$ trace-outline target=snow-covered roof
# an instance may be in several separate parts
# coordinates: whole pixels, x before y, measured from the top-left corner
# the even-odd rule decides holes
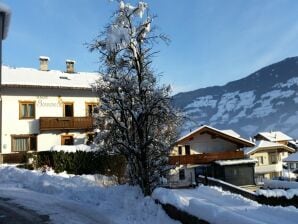
[[[298,162],[298,152],[294,153],[288,156],[287,158],[283,159],[283,162]]]
[[[11,11],[10,11],[9,7],[2,3],[0,3],[0,13],[3,13],[4,15],[3,31],[2,35],[2,39],[5,39],[7,36],[8,31],[9,27],[10,19],[11,15]]]
[[[240,138],[241,137],[240,134],[239,134],[233,130],[229,129],[230,130],[220,130],[223,132],[229,135],[231,135],[237,138]]]
[[[219,160],[215,161],[215,163],[221,166],[231,165],[246,164],[251,163],[255,163],[258,161],[254,159],[236,159],[234,160]]]
[[[295,150],[283,144],[278,143],[274,142],[267,141],[261,140],[262,141],[257,141],[255,147],[247,148],[244,151],[244,153],[249,155],[259,150],[270,149],[276,149],[281,148],[286,150],[290,152],[294,152]]]
[[[91,89],[91,84],[95,83],[100,77],[100,73],[67,73],[60,71],[55,70],[45,71],[29,68],[13,68],[6,66],[2,66],[2,85],[6,86],[27,87],[45,87],[60,88],[83,89]]]
[[[223,131],[212,127],[207,125],[204,125],[185,135],[176,141],[176,144],[188,138],[197,133],[205,131],[205,130],[208,131],[212,132],[224,138],[227,138],[233,141],[240,142],[245,145],[250,147],[255,145],[254,143],[250,141],[240,137],[237,133],[231,130],[225,130]]]
[[[282,132],[278,131],[273,131],[269,132],[259,132],[258,135],[260,135],[269,141],[275,142],[282,141],[288,141],[292,140],[292,138]]]

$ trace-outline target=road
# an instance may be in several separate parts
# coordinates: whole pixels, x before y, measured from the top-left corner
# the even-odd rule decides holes
[[[41,224],[50,223],[49,220],[49,216],[45,215],[40,215],[38,214],[34,211],[21,206],[14,203],[10,201],[10,199],[0,197],[0,224],[30,224],[34,223],[35,224]]]

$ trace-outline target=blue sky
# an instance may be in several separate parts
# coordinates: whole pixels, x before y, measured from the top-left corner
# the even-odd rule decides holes
[[[222,85],[226,83],[246,76],[262,67],[286,58],[298,55],[298,1],[294,0],[172,0],[148,0],[151,11],[159,17],[153,21],[160,30],[171,38],[170,46],[162,45],[156,46],[156,50],[160,50],[160,54],[154,59],[154,68],[162,74],[161,82],[171,84],[175,93],[215,85]],[[49,56],[51,60],[49,65],[50,69],[65,70],[65,59],[72,59],[76,61],[76,71],[98,71],[97,55],[88,51],[83,43],[89,42],[101,31],[108,21],[117,4],[107,0],[2,0],[12,9],[12,19],[8,37],[3,43],[3,63],[15,67],[31,67],[38,68],[38,57],[42,55]]]

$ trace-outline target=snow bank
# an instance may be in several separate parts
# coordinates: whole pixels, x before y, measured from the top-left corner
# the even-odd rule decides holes
[[[180,190],[157,188],[153,193],[153,197],[161,202],[165,204],[168,203],[186,212],[211,223],[229,224],[232,223],[248,223],[246,224],[267,223],[275,224],[284,223],[297,223],[298,215],[298,209],[291,207],[273,207],[259,204],[256,202],[246,199],[239,195],[224,191],[220,188],[216,187],[211,187],[201,186],[195,189]]]
[[[266,190],[262,190],[260,189],[256,191],[256,194],[265,196],[266,197],[287,197],[285,198],[290,199],[294,197],[295,195],[298,196],[298,189],[294,189],[284,190],[280,189]]]
[[[59,152],[61,151],[71,153],[73,153],[77,151],[83,151],[87,152],[96,151],[96,149],[89,146],[87,145],[82,144],[78,145],[56,145],[51,147],[50,151],[55,151]]]
[[[144,198],[139,188],[133,187],[127,185],[104,187],[106,185],[105,180],[106,177],[100,176],[82,175],[84,176],[69,175],[65,173],[60,174],[56,174],[52,172],[48,173],[43,173],[36,171],[31,171],[8,166],[0,166],[0,193],[2,197],[5,191],[11,197],[17,196],[17,192],[25,192],[39,197],[37,201],[40,205],[40,210],[46,211],[44,204],[48,203],[48,199],[51,195],[52,200],[60,200],[62,205],[70,202],[68,200],[83,204],[82,210],[91,207],[95,217],[94,211],[104,214],[116,223],[142,223],[146,224],[157,223],[174,223],[164,212],[160,206],[156,205],[153,199],[149,197]],[[17,202],[26,206],[30,205],[29,200],[30,196],[25,199],[18,199]],[[31,202],[32,208],[36,209],[37,205]],[[76,213],[80,213],[80,208],[78,208]],[[50,218],[56,215],[51,213]],[[21,194],[17,197],[23,197]],[[63,207],[60,204],[56,206]],[[56,205],[50,205],[54,208]],[[66,222],[58,222],[61,223],[68,223]],[[63,214],[66,216],[69,214]]]
[[[270,189],[264,189],[266,190],[261,189],[256,191],[256,194],[265,196],[266,197],[285,197],[288,199],[290,199],[294,197],[295,195],[298,196],[298,182],[290,181],[269,180],[267,180],[265,179],[264,182],[264,187],[267,188],[272,188]],[[283,190],[285,189],[290,189],[288,190]],[[282,189],[277,189],[277,188],[281,188]]]
[[[292,181],[286,181],[274,180],[270,180],[264,179],[264,187],[267,188],[275,188],[292,189],[298,189],[298,182]]]

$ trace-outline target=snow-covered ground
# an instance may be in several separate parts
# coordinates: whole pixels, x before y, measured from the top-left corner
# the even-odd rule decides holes
[[[97,176],[85,175],[81,176],[69,175],[65,173],[60,174],[56,174],[52,172],[44,173],[20,169],[10,166],[0,166],[0,197],[7,198],[11,198],[13,202],[34,210],[43,215],[49,215],[53,223],[81,224],[106,223],[122,223],[124,224],[137,223],[149,224],[154,223],[177,223],[169,218],[165,213],[160,206],[155,204],[152,198],[148,197],[144,198],[141,192],[138,188],[125,185],[117,186],[112,179],[101,176]]]
[[[153,197],[164,203],[168,203],[173,205],[188,213],[198,217],[211,223],[228,224],[234,223],[249,224],[281,224],[279,223],[288,224],[297,224],[298,216],[298,209],[292,206],[288,207],[284,207],[276,206],[276,207],[261,205],[251,200],[246,199],[241,196],[224,191],[220,188],[216,187],[211,187],[201,186],[195,189],[175,190],[157,188],[153,193]]]

